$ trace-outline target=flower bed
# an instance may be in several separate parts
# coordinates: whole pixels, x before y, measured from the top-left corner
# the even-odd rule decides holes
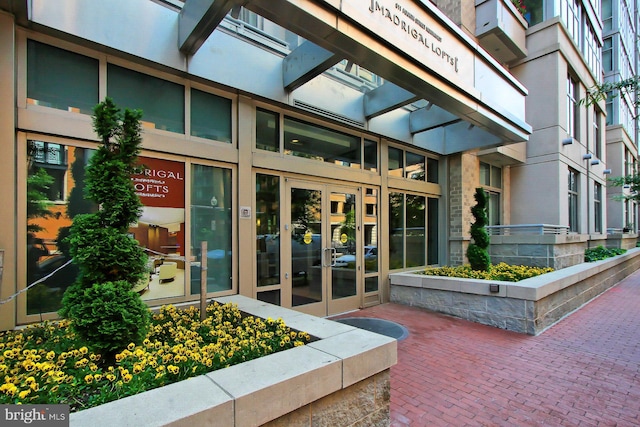
[[[599,261],[580,264],[514,282],[468,278],[428,276],[422,271],[390,274],[391,287],[390,292],[390,300],[397,303],[420,307],[508,330],[535,335],[540,333],[614,285],[640,267],[640,248],[634,248],[621,255]]]
[[[308,333],[292,330],[280,319],[264,319],[243,315],[235,304],[220,304],[216,302],[207,307],[208,318],[201,321],[199,310],[195,307],[179,310],[172,306],[162,307],[160,312],[153,315],[153,322],[147,337],[139,347],[131,343],[128,348],[116,355],[116,365],[107,367],[100,355],[90,352],[87,346],[77,340],[66,321],[30,326],[22,330],[0,333],[0,372],[4,377],[0,390],[0,403],[47,404],[69,404],[72,412],[94,406],[193,377],[280,351],[303,345],[311,339]]]
[[[474,270],[468,265],[453,267],[448,266],[440,267],[429,267],[419,273],[432,276],[438,276],[464,278],[470,278],[486,280],[493,280],[515,282],[550,272],[555,270],[549,267],[533,267],[518,265],[514,266],[504,263],[500,263],[490,267],[489,271]]]

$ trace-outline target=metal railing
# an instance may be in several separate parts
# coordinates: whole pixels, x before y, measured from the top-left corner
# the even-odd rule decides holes
[[[489,235],[501,236],[516,235],[565,235],[569,233],[569,226],[545,224],[513,224],[511,225],[502,225],[486,226],[486,229]]]

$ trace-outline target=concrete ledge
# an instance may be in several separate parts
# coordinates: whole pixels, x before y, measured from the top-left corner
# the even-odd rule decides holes
[[[119,400],[70,415],[70,426],[188,426],[211,425],[238,426],[259,426],[282,418],[286,425],[309,425],[314,410],[323,412],[317,415],[339,423],[344,417],[349,418],[348,426],[354,422],[363,422],[367,425],[389,425],[388,369],[397,362],[397,343],[395,339],[325,319],[315,317],[241,296],[236,295],[217,299],[220,303],[233,302],[244,312],[264,318],[282,318],[289,327],[307,332],[320,339],[305,346],[291,349]],[[364,400],[375,403],[366,407],[368,411],[347,411],[335,402],[362,401],[362,393],[372,394]],[[386,398],[380,398],[381,392],[387,389]]]
[[[391,287],[391,302],[421,307],[489,325],[528,334],[537,335],[570,313],[608,289],[640,267],[640,248],[634,248],[622,255],[591,263],[583,263],[518,282],[489,281],[433,276],[411,273],[398,273],[390,275]],[[498,292],[490,292],[490,285],[498,285]]]

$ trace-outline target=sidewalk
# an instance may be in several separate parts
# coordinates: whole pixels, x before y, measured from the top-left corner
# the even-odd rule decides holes
[[[398,364],[391,369],[391,426],[640,426],[640,274],[639,270],[608,291],[539,336],[522,335],[426,311],[422,309],[394,304],[385,304],[362,310],[347,316],[377,317],[399,323],[409,329],[409,336],[398,343]]]

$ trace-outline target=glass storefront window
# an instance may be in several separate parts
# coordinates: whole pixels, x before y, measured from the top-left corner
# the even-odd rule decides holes
[[[194,89],[191,89],[191,135],[199,137],[229,143],[231,142],[231,100],[215,95]]]
[[[405,178],[421,181],[425,181],[425,156],[416,154],[411,152],[406,152],[406,159]]]
[[[427,158],[427,182],[434,183],[438,183],[439,181],[439,163],[437,159],[429,158]]]
[[[258,108],[256,110],[256,148],[258,149],[275,152],[279,152],[279,115],[275,113]]]
[[[428,198],[427,201],[427,265],[434,265],[439,263],[439,253],[438,249],[439,243],[439,199],[435,198]]]
[[[403,151],[399,149],[392,147],[388,147],[388,172],[389,176],[399,177],[403,177],[404,173],[404,164]]]
[[[347,167],[360,168],[361,163],[360,138],[316,125],[287,117],[284,121],[284,144],[285,154],[300,157],[316,160]]]
[[[421,196],[406,194],[406,263],[405,267],[425,266],[426,237],[425,228],[426,213],[425,197]]]
[[[364,169],[369,171],[376,172],[378,169],[378,157],[377,142],[369,140],[364,140],[364,159],[363,166],[364,164]]]
[[[256,211],[257,265],[257,286],[263,286],[274,285],[280,283],[280,201],[279,182],[280,178],[276,176],[257,174],[256,179]]]
[[[107,94],[121,108],[140,109],[143,113],[142,121],[143,127],[149,127],[179,133],[184,133],[184,123],[185,117],[184,104],[184,86],[111,64],[107,66]]]
[[[207,293],[232,289],[232,215],[231,170],[222,168],[195,164],[191,168],[191,286],[191,294],[200,294],[201,264],[203,256],[207,256]],[[207,253],[202,255],[201,246],[202,241],[207,242]]]
[[[27,291],[27,314],[38,314],[57,311],[61,306],[62,294],[76,280],[78,269],[72,264],[57,270],[71,259],[68,246],[62,239],[67,236],[73,219],[76,214],[94,212],[97,206],[83,198],[85,168],[93,151],[87,149],[37,141],[28,141],[28,151],[30,155],[27,183],[27,285],[41,281]]]
[[[389,266],[390,270],[404,268],[404,230],[405,226],[404,205],[404,194],[400,193],[390,193],[389,198],[389,207],[390,211],[389,215],[390,221],[389,227],[390,231],[389,242],[389,253],[390,255]]]
[[[27,102],[63,110],[88,114],[92,114],[92,109],[99,101],[99,65],[98,60],[28,39],[27,44]]]

